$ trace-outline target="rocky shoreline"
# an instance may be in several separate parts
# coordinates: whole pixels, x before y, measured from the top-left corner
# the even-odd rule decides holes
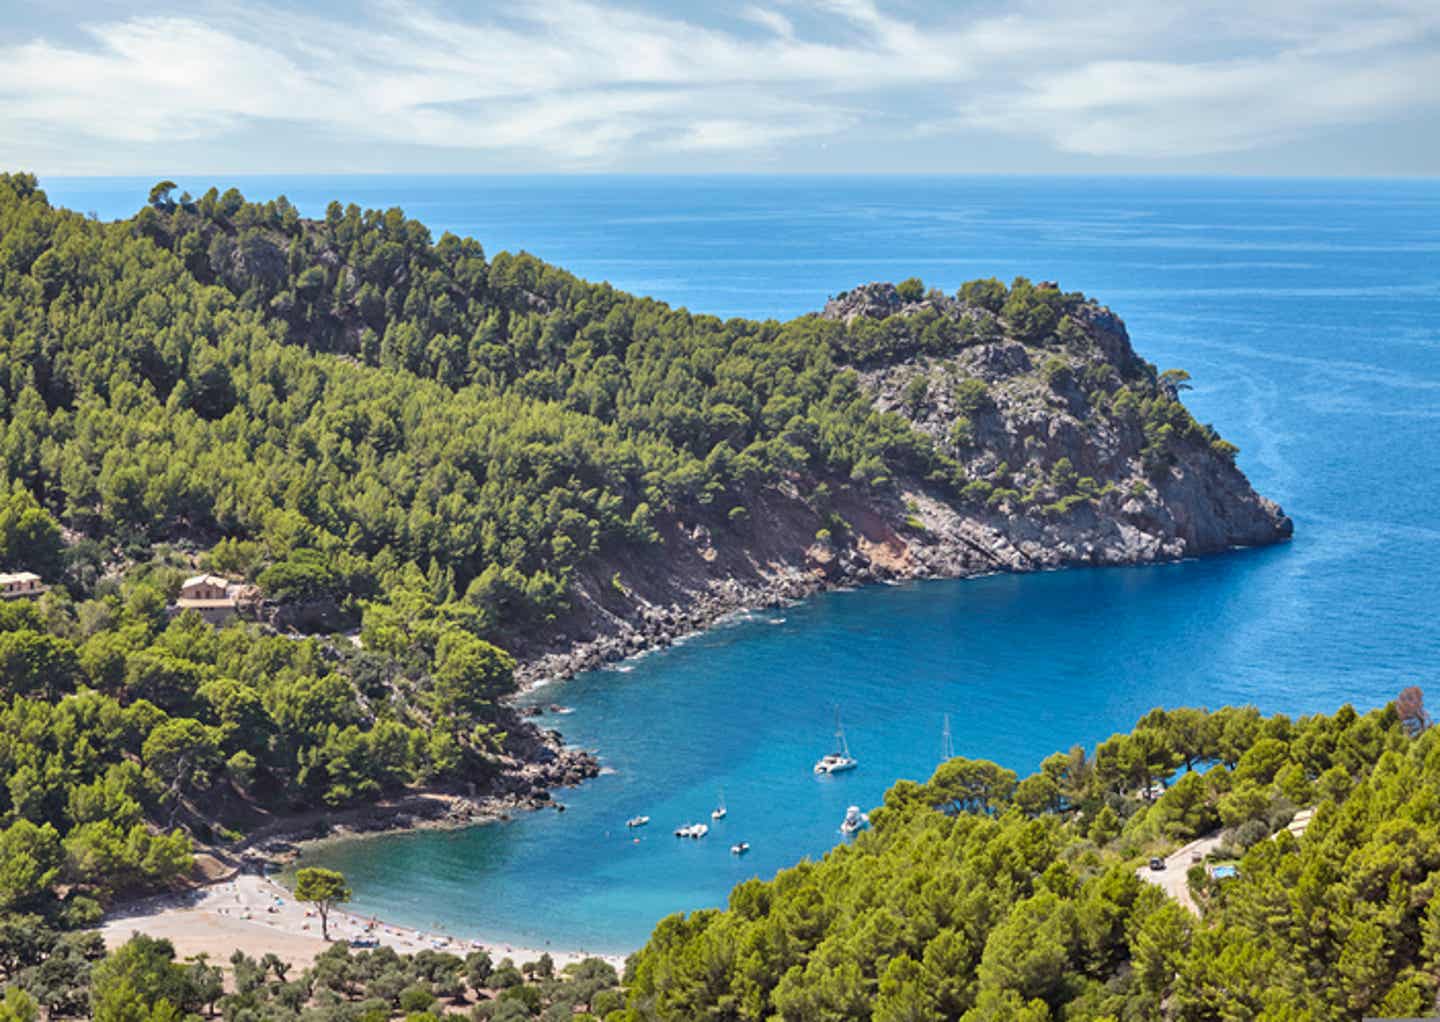
[[[1083,566],[1139,566],[1174,562],[1187,556],[1182,549],[1155,549],[1122,557],[1069,557],[1052,549],[1041,556],[1016,548],[1012,563],[983,559],[977,564],[972,547],[960,540],[907,548],[903,559],[869,559],[853,550],[809,550],[808,559],[830,558],[828,563],[807,568],[788,567],[762,578],[716,580],[687,599],[666,605],[640,606],[635,614],[606,622],[610,630],[560,649],[519,659],[515,674],[520,687],[515,699],[523,704],[522,711],[538,717],[544,710],[539,702],[526,702],[538,689],[591,670],[671,646],[679,640],[702,632],[737,614],[785,607],[820,593],[876,584],[975,578],[1003,571],[1020,573]]]
[[[1120,317],[1092,302],[1071,303],[1065,343],[1010,337],[993,311],[933,294],[909,301],[893,285],[875,284],[852,290],[828,303],[821,317],[851,324],[871,322],[906,354],[877,360],[857,351],[854,384],[869,396],[876,413],[903,420],[946,452],[968,483],[959,494],[915,473],[897,473],[883,487],[797,468],[777,481],[739,488],[724,501],[666,508],[653,521],[657,542],[611,548],[578,567],[570,580],[570,606],[542,628],[517,629],[497,638],[516,657],[519,692],[503,768],[486,791],[446,792],[444,805],[379,808],[338,826],[364,833],[429,826],[465,826],[552,804],[550,790],[580,783],[599,772],[598,760],[522,716],[539,716],[535,688],[671,644],[735,614],[787,605],[828,590],[885,582],[968,578],[1002,571],[1020,573],[1075,566],[1144,565],[1287,541],[1294,526],[1279,506],[1255,492],[1235,463],[1235,449],[1195,421],[1177,400],[1184,375],[1160,374],[1136,355]],[[959,347],[909,351],[905,325],[913,315],[954,322],[977,336]]]
[[[836,586],[824,577],[800,572],[789,572],[757,583],[733,579],[716,583],[687,604],[645,607],[635,619],[615,631],[576,643],[563,651],[545,653],[517,664],[516,674],[521,697],[549,683],[565,680],[580,673],[673,645],[678,639],[705,631],[726,618],[749,611],[779,608]],[[856,577],[851,584],[872,580]]]
[[[196,847],[201,884],[213,883],[237,872],[264,872],[266,868],[287,866],[302,854],[302,846],[327,840],[429,829],[455,829],[510,819],[514,813],[550,809],[564,812],[564,805],[553,796],[556,790],[575,787],[600,773],[600,763],[592,752],[565,744],[561,733],[526,721],[517,731],[500,771],[485,785],[470,785],[466,791],[450,787],[416,790],[368,805],[333,811],[317,810],[280,817],[253,832],[237,845]]]
[[[878,331],[906,354],[876,360],[857,350],[854,382],[876,409],[931,439],[969,482],[959,494],[915,473],[896,473],[883,488],[798,468],[776,483],[745,488],[721,504],[669,509],[654,522],[660,543],[600,554],[572,577],[571,605],[542,636],[530,630],[501,637],[516,658],[522,691],[672,643],[734,613],[783,605],[828,589],[871,583],[1087,566],[1152,564],[1289,540],[1294,525],[1279,506],[1257,493],[1235,463],[1236,449],[1196,422],[1178,401],[1185,374],[1160,373],[1135,354],[1123,321],[1108,309],[1086,300],[1069,306],[1065,344],[1010,337],[994,312],[937,294],[905,300],[894,285],[872,283],[828,302],[821,316]],[[909,351],[905,325],[915,316],[926,322],[950,321],[984,339],[950,349]],[[1042,293],[1060,294],[1053,284],[1041,284]]]

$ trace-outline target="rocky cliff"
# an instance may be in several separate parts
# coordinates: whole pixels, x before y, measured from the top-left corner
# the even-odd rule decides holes
[[[576,579],[572,608],[552,634],[511,636],[527,680],[564,675],[667,642],[733,611],[795,598],[833,585],[1085,565],[1143,564],[1283,541],[1293,525],[1276,504],[1256,493],[1235,463],[1236,449],[1190,415],[1178,398],[1188,377],[1180,371],[1161,373],[1136,355],[1123,322],[1109,309],[1050,284],[1016,287],[1002,304],[979,287],[957,296],[874,283],[834,297],[818,315],[845,325],[851,367],[879,415],[900,415],[955,460],[970,481],[961,491],[919,478],[853,479],[798,477],[747,496],[747,515],[673,514],[657,523],[664,538],[660,548],[620,561],[596,559]]]

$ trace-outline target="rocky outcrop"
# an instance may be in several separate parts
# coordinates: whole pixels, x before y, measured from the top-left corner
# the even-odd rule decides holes
[[[560,733],[516,718],[509,729],[505,750],[494,773],[483,783],[416,791],[353,808],[316,810],[283,816],[256,827],[239,844],[206,849],[226,863],[237,866],[289,861],[299,852],[295,843],[335,836],[435,828],[463,827],[509,818],[513,812],[551,808],[562,811],[565,806],[554,797],[554,790],[575,786],[600,774],[600,764],[592,752],[566,745]]]
[[[778,487],[746,494],[747,514],[738,520],[701,510],[658,521],[663,540],[659,547],[592,562],[575,582],[572,607],[552,634],[510,636],[525,682],[563,676],[671,642],[736,611],[798,599],[823,588],[882,580],[965,576],[996,571],[1028,571],[1072,565],[1143,564],[1283,541],[1293,525],[1277,505],[1256,493],[1234,461],[1234,449],[1191,418],[1177,399],[1184,377],[1161,374],[1135,354],[1123,322],[1111,310],[1043,283],[1035,290],[1064,313],[1039,338],[1018,336],[1001,311],[934,292],[917,297],[883,284],[858,288],[829,301],[820,316],[881,336],[882,349],[900,357],[857,356],[855,372],[877,411],[901,416],[930,439],[953,467],[948,483],[901,475],[878,487],[845,479],[796,476]],[[911,323],[950,339],[938,344],[907,335]]]

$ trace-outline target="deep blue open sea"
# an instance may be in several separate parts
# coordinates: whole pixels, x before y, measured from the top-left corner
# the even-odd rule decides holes
[[[351,877],[359,909],[401,922],[560,948],[632,950],[665,913],[722,904],[732,884],[826,852],[847,804],[874,805],[897,777],[925,778],[940,758],[942,715],[951,713],[956,750],[1028,772],[1050,751],[1104,738],[1156,705],[1251,703],[1270,713],[1381,705],[1406,684],[1440,684],[1440,182],[1029,178],[336,178],[218,179],[258,198],[284,192],[306,213],[319,214],[328,200],[401,207],[433,228],[476,236],[489,252],[524,248],[589,278],[720,316],[787,317],[820,307],[828,295],[862,282],[916,276],[949,290],[971,277],[1029,275],[1093,294],[1122,314],[1143,357],[1193,373],[1189,407],[1241,447],[1240,466],[1296,519],[1293,544],[1156,568],[1087,570],[848,591],[735,622],[676,647],[542,691],[575,711],[549,722],[600,754],[608,774],[562,797],[569,811],[527,814],[506,825],[336,843],[322,857]],[[106,217],[128,215],[143,202],[150,180],[46,179],[52,201]],[[830,746],[832,705],[841,705],[858,771],[816,780],[809,767]],[[700,843],[671,837],[675,824],[706,818],[722,789],[730,817]],[[655,818],[636,842],[623,821],[642,812]],[[727,852],[737,838],[753,845],[743,860]],[[212,181],[183,179],[197,194]]]

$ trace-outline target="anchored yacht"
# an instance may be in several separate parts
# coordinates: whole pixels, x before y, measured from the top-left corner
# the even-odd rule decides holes
[[[834,752],[828,753],[815,763],[813,770],[815,774],[832,774],[853,769],[858,766],[858,761],[851,756],[843,727],[840,722],[839,715],[837,708],[836,719],[836,748]]]

